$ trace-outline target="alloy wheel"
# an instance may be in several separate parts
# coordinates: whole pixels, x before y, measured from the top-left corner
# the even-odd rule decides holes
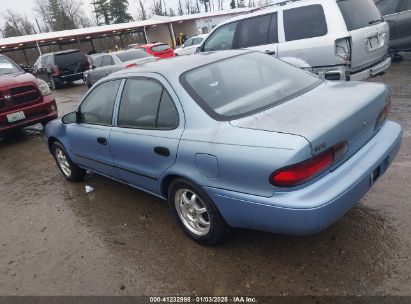
[[[198,236],[202,236],[206,235],[210,230],[210,226],[211,226],[209,214],[205,205],[199,196],[191,190],[185,189],[179,189],[175,195],[175,207],[178,215],[185,227],[194,234]]]
[[[71,166],[69,162],[68,161],[67,157],[63,151],[60,148],[56,148],[55,150],[55,154],[57,162],[59,166],[65,175],[68,177],[71,175]]]

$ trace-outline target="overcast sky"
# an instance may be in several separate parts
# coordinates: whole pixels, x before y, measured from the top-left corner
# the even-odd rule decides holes
[[[0,0],[0,21],[2,20],[1,13],[3,13],[8,9],[21,13],[26,14],[30,20],[34,20],[36,14],[34,10],[35,6],[35,0]],[[137,4],[137,0],[129,0],[129,13],[134,17],[138,16]],[[92,8],[90,4],[91,0],[82,0],[83,4],[83,9],[86,14],[89,18],[92,18]],[[178,0],[166,0],[166,7],[172,6],[176,11],[177,7]],[[153,0],[146,0],[148,8],[151,8]]]

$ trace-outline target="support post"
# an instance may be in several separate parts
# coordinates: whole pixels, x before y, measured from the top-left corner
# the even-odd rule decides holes
[[[22,52],[23,50],[23,54],[25,58],[27,65],[30,65],[27,55],[25,51],[25,47],[23,45]]]
[[[120,41],[121,47],[124,51],[124,44],[122,38],[122,33],[118,33],[120,34],[118,36]]]
[[[81,42],[79,36],[76,36],[77,40],[77,43],[80,50],[82,50],[81,46]]]
[[[41,48],[40,47],[38,43],[38,41],[36,41],[36,45],[40,56],[42,56]]]
[[[145,25],[143,28],[145,42],[145,44],[148,44],[148,39]]]
[[[169,31],[171,36],[172,46],[174,49],[176,46],[175,34],[174,30],[173,25],[172,23],[169,23]]]

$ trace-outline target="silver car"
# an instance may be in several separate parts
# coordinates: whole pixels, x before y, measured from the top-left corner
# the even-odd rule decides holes
[[[410,51],[411,49],[411,0],[377,0],[376,4],[384,18],[385,21],[389,24],[390,30],[390,48],[391,52],[395,54],[401,51]]]
[[[209,35],[205,34],[203,35],[201,35],[195,36],[189,39],[179,48],[175,49],[175,54],[178,56],[186,55],[190,55],[195,53],[197,48],[201,45],[202,41]]]
[[[247,48],[267,53],[287,62],[315,73],[329,80],[362,80],[380,74],[390,66],[391,60],[387,54],[389,38],[389,28],[372,0],[346,0],[342,1],[334,0],[327,1],[317,0],[298,0],[296,1],[280,1],[276,4],[267,8],[259,10],[253,13],[229,19],[214,29],[200,47],[199,51],[205,52],[210,51],[241,48]]]
[[[128,50],[124,51],[121,51],[104,54],[94,57],[92,69],[85,73],[85,81],[88,87],[90,88],[99,80],[115,72],[122,70],[126,68],[136,67],[143,64],[149,62],[154,61],[157,59],[143,51],[139,50]]]

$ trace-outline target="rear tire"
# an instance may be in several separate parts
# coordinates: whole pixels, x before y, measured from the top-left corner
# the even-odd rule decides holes
[[[183,179],[176,179],[171,184],[168,191],[168,200],[173,214],[178,224],[187,235],[196,242],[206,245],[216,245],[222,242],[228,235],[230,230],[228,226],[215,205],[202,188],[187,180]]]
[[[81,168],[72,162],[64,146],[60,143],[56,141],[52,145],[51,150],[57,164],[64,177],[68,180],[73,182],[77,182],[83,180],[86,174],[86,170]]]
[[[61,89],[63,85],[61,80],[60,79],[56,79],[52,77],[51,77],[50,81],[50,85],[51,89],[56,90]]]

